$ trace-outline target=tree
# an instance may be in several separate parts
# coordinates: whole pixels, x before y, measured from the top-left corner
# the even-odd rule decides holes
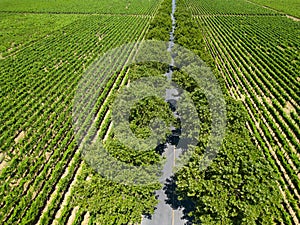
[[[251,142],[248,131],[245,127],[247,116],[241,104],[234,100],[227,99],[228,124],[226,135],[223,141],[223,145],[213,163],[205,170],[199,170],[199,163],[204,149],[199,147],[196,151],[199,153],[195,154],[188,165],[181,170],[177,175],[178,194],[182,199],[189,198],[196,204],[196,210],[190,213],[195,219],[194,223],[208,224],[272,224],[276,213],[276,207],[281,203],[281,196],[276,182],[278,178],[273,170],[260,151]]]

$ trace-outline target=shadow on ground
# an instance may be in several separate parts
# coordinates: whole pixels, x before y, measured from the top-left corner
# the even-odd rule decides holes
[[[163,189],[167,197],[166,202],[166,203],[170,205],[170,207],[174,210],[181,209],[183,213],[183,215],[182,219],[186,220],[187,222],[184,224],[187,225],[192,225],[194,218],[189,216],[189,212],[191,212],[195,210],[195,206],[194,202],[190,199],[187,198],[187,197],[181,200],[179,200],[179,197],[177,192],[176,191],[176,176],[173,175],[173,176],[167,179],[165,183],[165,185]]]

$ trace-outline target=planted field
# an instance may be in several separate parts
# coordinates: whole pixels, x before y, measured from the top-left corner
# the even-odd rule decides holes
[[[298,18],[300,18],[300,2],[297,0],[251,0],[250,2],[256,3],[266,7],[280,11],[280,12],[294,16]]]
[[[180,0],[174,1],[164,0],[100,1],[96,0],[78,1],[39,1],[0,0],[0,158],[0,224],[140,224],[143,216],[153,214],[158,201],[155,191],[162,188],[170,199],[165,204],[172,208],[174,222],[174,210],[182,209],[184,220],[196,224],[300,224],[300,218],[300,96],[300,23],[287,17],[286,13],[296,16],[291,7],[283,8],[280,4],[268,3],[273,10],[262,6],[260,1],[232,0]],[[143,77],[163,77],[173,69],[171,79],[188,92],[201,121],[196,149],[189,162],[162,186],[158,181],[146,186],[120,184],[96,172],[84,158],[80,150],[85,140],[78,140],[76,134],[82,134],[90,141],[102,140],[111,156],[130,165],[138,166],[158,163],[165,148],[161,145],[154,149],[141,153],[121,143],[117,138],[112,118],[112,104],[121,88]],[[227,116],[226,126],[226,130],[221,148],[217,156],[205,170],[200,170],[202,156],[211,135],[212,119],[207,97],[197,85],[196,81],[174,66],[151,62],[127,66],[124,62],[137,55],[141,51],[137,45],[120,50],[109,59],[108,68],[95,65],[94,69],[111,74],[96,82],[89,81],[83,84],[92,90],[100,84],[95,104],[87,114],[79,113],[81,108],[89,110],[90,103],[83,101],[74,106],[76,91],[84,74],[93,62],[108,51],[127,43],[133,43],[148,39],[169,41],[171,32],[175,36],[174,42],[183,46],[202,58],[212,69],[223,92]],[[148,137],[151,132],[149,125],[154,117],[161,117],[169,125],[181,130],[181,120],[172,118],[172,110],[166,102],[155,98],[146,98],[131,109],[130,128],[138,137]],[[193,57],[178,54],[173,56],[175,61],[184,58],[192,63],[186,67],[193,70]],[[161,224],[170,223],[165,219],[161,219]],[[171,20],[170,14],[175,12],[175,17]],[[88,97],[91,92],[80,93]],[[83,126],[73,128],[77,122]]]
[[[220,0],[216,0],[212,1],[208,0],[190,0],[185,2],[185,7],[190,10],[193,15],[206,15],[219,14],[232,15],[247,14],[251,15],[256,14],[265,14],[270,15],[275,14],[279,14],[279,13],[262,7],[258,5],[255,5],[248,1],[242,0],[228,0],[224,1]]]
[[[0,39],[1,39],[0,54],[4,57],[9,54],[35,41],[45,36],[50,33],[63,27],[68,25],[81,17],[77,15],[55,15],[43,14],[37,15],[27,14],[23,14],[15,13],[17,14],[0,13],[0,24],[1,28]],[[33,26],[35,29],[31,30]]]
[[[130,0],[132,1],[124,0],[101,1],[95,0],[88,0],[84,1],[78,0],[69,0],[65,1],[61,0],[52,1],[44,0],[30,0],[26,1],[14,0],[3,0],[0,2],[1,12],[15,12],[50,13],[69,13],[74,14],[79,13],[88,14],[92,13],[125,14],[149,14],[154,15],[157,5],[161,1],[157,0]]]
[[[184,1],[191,11],[194,19],[199,25],[207,48],[211,54],[218,69],[224,78],[228,90],[231,95],[243,102],[250,116],[250,121],[247,125],[258,147],[264,152],[265,156],[280,175],[279,186],[284,199],[282,213],[286,224],[291,223],[298,224],[300,219],[299,208],[300,193],[299,184],[300,154],[299,101],[299,82],[300,66],[299,49],[300,43],[299,38],[300,24],[273,11],[261,7],[257,10],[258,5],[248,8],[252,13],[246,12],[242,9],[232,7],[231,15],[226,11],[211,10],[207,1]],[[225,1],[219,3],[215,0],[216,8],[228,3],[227,7],[234,6]],[[242,3],[245,8],[248,3]],[[261,10],[266,10],[261,16]]]
[[[1,9],[5,11],[10,11],[10,5],[15,13],[1,12],[1,41],[3,54],[0,61],[1,85],[1,200],[1,211],[0,218],[1,224],[59,224],[63,223],[76,224],[83,220],[84,212],[71,204],[71,199],[75,181],[83,177],[90,170],[84,166],[76,145],[72,128],[72,103],[77,84],[81,77],[82,73],[96,57],[110,49],[126,43],[141,40],[145,35],[153,15],[159,6],[159,2],[151,1],[141,5],[131,3],[134,13],[143,15],[88,15],[76,14],[76,10],[69,14],[50,14],[18,13],[18,11],[33,11],[28,1],[23,7],[21,1],[16,1],[17,7],[11,1],[7,7],[5,1],[0,1]],[[106,113],[108,104],[105,98],[112,92],[116,90],[123,79],[125,72],[111,77],[107,84],[105,91],[96,111],[100,111],[98,120],[99,126]],[[118,198],[119,192],[111,193],[108,197],[105,193],[110,192],[108,187],[116,190],[122,187],[111,184],[104,180],[100,187],[106,192],[99,195],[111,198]],[[113,211],[117,214],[116,220],[124,220],[121,215],[118,207],[112,208],[113,203],[102,203],[112,209],[110,214],[103,210],[103,214],[112,225]],[[127,204],[142,210],[146,208],[145,204],[141,207],[132,202],[131,197],[136,191],[125,190],[128,194]],[[56,4],[54,9],[70,10],[83,9],[74,3],[58,8]],[[40,7],[50,9],[45,1],[41,1]],[[116,61],[124,55],[129,54],[124,52],[115,57]],[[117,9],[112,10],[107,8],[110,13],[117,13]],[[137,218],[133,215],[127,219],[133,221]],[[92,6],[83,4],[87,10]],[[33,10],[44,11],[38,7]],[[102,129],[106,132],[104,124]]]

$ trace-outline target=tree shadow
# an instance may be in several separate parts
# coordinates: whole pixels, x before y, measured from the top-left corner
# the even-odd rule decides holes
[[[145,219],[151,220],[152,219],[152,215],[148,213],[144,213],[142,214]]]
[[[174,210],[182,209],[183,215],[184,216],[180,219],[183,219],[187,221],[184,225],[192,225],[193,220],[194,222],[194,217],[189,216],[188,214],[193,211],[195,210],[196,206],[194,202],[186,196],[185,195],[183,200],[179,200],[179,196],[176,190],[177,185],[176,184],[176,176],[173,175],[172,177],[166,179],[165,185],[163,189],[167,197],[166,202]]]
[[[165,150],[166,146],[166,143],[161,143],[163,144],[159,144],[155,149],[155,152],[161,155],[162,155]]]

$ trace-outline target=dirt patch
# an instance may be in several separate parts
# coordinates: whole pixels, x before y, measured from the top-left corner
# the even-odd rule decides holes
[[[71,216],[70,216],[68,221],[67,224],[68,225],[72,225],[76,217],[76,214],[79,209],[79,206],[76,206],[72,211]]]
[[[25,132],[23,131],[21,131],[15,139],[14,138],[15,143],[19,143],[23,138],[24,140],[25,134]]]
[[[245,102],[245,97],[246,99],[245,95],[241,94],[239,100],[242,100],[240,101]]]
[[[291,111],[295,111],[295,109],[293,105],[292,105],[290,101],[287,101],[285,107],[283,109],[284,112],[288,114],[292,113],[291,112]]]
[[[257,95],[256,97],[257,97],[258,102],[262,104],[263,102],[262,97]]]
[[[272,105],[272,101],[269,97],[265,97],[266,102],[270,105]]]
[[[5,154],[4,153],[0,153],[0,171],[1,173],[2,169],[6,167],[8,163],[9,162],[5,161]]]
[[[286,17],[293,20],[294,21],[299,22],[300,20],[300,19],[289,15],[286,15]]]
[[[88,225],[90,217],[90,214],[91,213],[87,212],[84,217],[83,221],[82,221],[81,225]]]
[[[51,155],[51,153],[49,152],[46,152],[45,154],[47,162],[48,161]]]
[[[98,33],[97,32],[96,37],[98,37],[99,42],[100,41],[107,35]]]
[[[128,79],[126,86],[127,87],[131,86],[130,85],[130,79]]]
[[[5,153],[0,153],[0,163],[2,163],[5,159]]]
[[[61,59],[60,62],[56,64],[54,64],[56,65],[54,66],[56,70],[57,69],[63,64],[63,61]]]

